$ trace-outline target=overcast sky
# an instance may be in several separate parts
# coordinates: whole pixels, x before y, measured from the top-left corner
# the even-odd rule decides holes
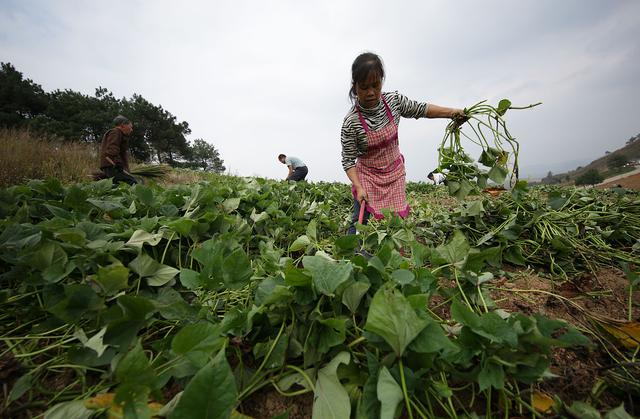
[[[387,75],[383,91],[397,90],[413,99],[451,107],[466,107],[484,99],[494,102],[507,97],[517,106],[543,101],[539,108],[507,114],[508,127],[521,144],[520,162],[525,175],[576,167],[623,145],[628,138],[640,133],[640,1],[565,0],[351,1],[147,1],[60,1],[0,0],[0,61],[10,63],[46,90],[71,89],[92,95],[99,85],[122,97],[137,93],[189,123],[192,133],[189,139],[203,138],[216,146],[232,174],[283,178],[287,169],[275,159],[280,152],[302,158],[309,167],[309,180],[348,181],[340,162],[340,126],[349,106],[350,66],[359,52],[374,51],[384,59]],[[406,159],[408,180],[422,180],[437,164],[437,152],[447,120],[401,119],[399,144]]]

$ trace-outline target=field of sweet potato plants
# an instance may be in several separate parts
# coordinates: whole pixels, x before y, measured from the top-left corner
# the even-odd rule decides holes
[[[640,414],[640,299],[635,291],[640,284],[640,195],[625,189],[528,188],[523,182],[497,196],[470,195],[460,201],[449,197],[446,189],[417,183],[407,185],[412,214],[405,221],[393,216],[358,227],[358,235],[345,236],[353,203],[347,184],[292,182],[222,176],[189,185],[161,186],[155,184],[113,187],[110,180],[64,185],[56,180],[38,180],[0,190],[0,416],[15,418],[163,417],[176,418],[509,418],[524,417],[627,418]]]

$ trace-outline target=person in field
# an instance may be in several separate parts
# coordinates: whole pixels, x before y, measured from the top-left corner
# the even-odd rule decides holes
[[[113,121],[114,127],[107,131],[103,137],[100,148],[100,168],[107,178],[113,178],[113,182],[124,182],[132,185],[137,183],[136,179],[129,173],[128,139],[127,138],[133,130],[133,124],[129,119],[119,114]]]
[[[278,159],[281,163],[286,165],[288,168],[288,174],[286,180],[300,181],[305,179],[308,173],[308,169],[305,163],[300,159],[296,157],[291,156],[287,156],[284,154],[279,154]]]
[[[435,185],[439,185],[443,184],[446,185],[446,177],[444,174],[437,172],[430,172],[427,176],[428,179],[432,181]]]
[[[400,153],[398,137],[398,125],[401,117],[408,118],[450,118],[464,122],[465,116],[461,109],[444,107],[411,100],[398,92],[382,92],[385,73],[381,58],[374,53],[366,52],[357,57],[351,66],[352,78],[349,95],[353,104],[343,121],[341,132],[342,166],[351,182],[355,206],[351,224],[349,228],[349,234],[355,233],[355,224],[358,219],[361,202],[365,205],[364,223],[372,215],[378,219],[383,217],[381,210],[387,208],[402,217],[408,216],[409,207],[406,201],[404,156]]]

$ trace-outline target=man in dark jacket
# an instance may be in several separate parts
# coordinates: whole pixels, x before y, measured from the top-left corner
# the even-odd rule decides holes
[[[137,183],[136,179],[129,173],[128,138],[133,129],[132,121],[121,115],[119,115],[113,120],[115,127],[106,132],[102,140],[100,148],[100,167],[107,177],[113,178],[114,182],[125,182],[132,185]]]

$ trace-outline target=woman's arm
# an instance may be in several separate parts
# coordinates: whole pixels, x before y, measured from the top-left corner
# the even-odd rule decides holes
[[[367,200],[368,198],[366,192],[361,184],[358,176],[356,167],[355,166],[346,170],[347,175],[356,189],[356,196],[358,201]]]
[[[453,108],[445,107],[433,104],[429,104],[426,109],[425,116],[428,118],[450,118],[452,119],[458,117],[463,117],[464,113],[462,109]]]
[[[290,165],[286,166],[288,167],[288,174],[286,178],[287,179],[289,179],[293,172],[292,166]]]

